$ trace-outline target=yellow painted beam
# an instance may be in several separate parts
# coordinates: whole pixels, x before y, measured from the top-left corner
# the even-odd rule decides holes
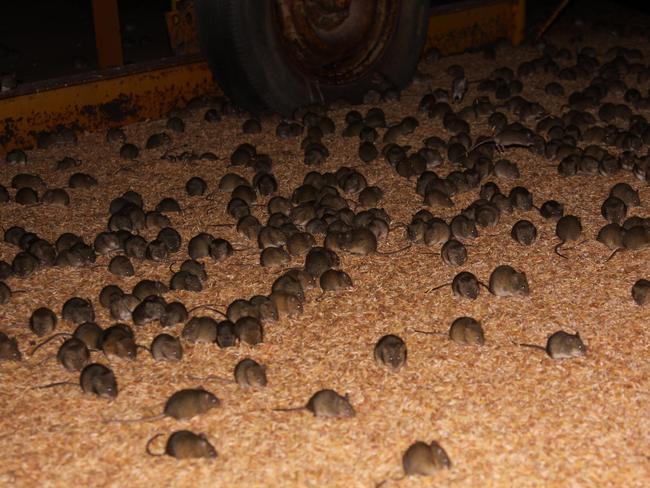
[[[469,48],[488,44],[501,38],[510,40],[515,45],[523,41],[525,17],[525,0],[483,0],[481,1],[462,1],[436,7],[432,9],[427,38],[427,48],[436,48],[444,55],[462,52]]]
[[[209,93],[221,93],[206,62],[194,56],[181,60],[175,60],[174,65],[167,61],[136,66],[127,66],[75,77],[23,85],[16,90],[0,96],[0,155],[14,148],[33,147],[39,133],[51,131],[58,127],[75,128],[91,131],[129,124],[149,118],[158,118],[173,108],[182,106],[195,97]]]

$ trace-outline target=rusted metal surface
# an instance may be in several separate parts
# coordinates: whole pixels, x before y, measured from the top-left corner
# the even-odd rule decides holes
[[[98,65],[100,69],[119,66],[123,65],[123,56],[121,40],[119,14],[117,0],[93,0],[93,14]]]
[[[400,0],[275,0],[275,24],[279,30],[283,48],[289,61],[298,66],[302,72],[307,72],[317,79],[331,83],[344,83],[363,75],[376,59],[381,55],[387,39],[391,36],[396,24]]]
[[[432,8],[427,39],[427,48],[436,47],[443,55],[462,52],[469,48],[488,44],[502,38],[510,40],[515,45],[521,43],[523,38],[525,15],[525,0],[474,0],[456,2]]]
[[[197,32],[194,4],[191,0],[184,1],[175,3],[175,8],[165,14],[167,28],[172,49],[175,55],[184,55],[198,53],[200,48]]]
[[[182,106],[193,98],[208,93],[220,93],[206,62],[197,55],[170,60],[100,71],[70,78],[22,85],[19,89],[0,96],[0,155],[18,147],[24,148],[34,146],[39,135],[45,132],[63,128],[92,131],[114,126],[121,126],[148,118],[160,117],[176,106]]]

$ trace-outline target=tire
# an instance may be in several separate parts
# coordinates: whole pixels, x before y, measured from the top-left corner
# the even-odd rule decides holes
[[[322,65],[320,77],[311,67],[294,62],[280,31],[277,11],[274,6],[278,0],[196,0],[195,4],[200,40],[214,76],[227,96],[236,104],[254,113],[259,113],[269,109],[288,116],[298,107],[314,102],[325,102],[343,98],[354,103],[359,102],[369,89],[376,88],[380,80],[400,89],[404,88],[410,80],[420,57],[427,33],[429,0],[392,0],[395,15],[390,16],[390,33],[370,47],[376,55],[361,68],[339,71],[341,79],[331,79]],[[308,61],[315,58],[303,57]]]

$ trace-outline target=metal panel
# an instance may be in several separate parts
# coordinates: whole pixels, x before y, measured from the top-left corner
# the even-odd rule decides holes
[[[462,52],[469,48],[488,44],[502,38],[507,39],[516,45],[523,41],[525,14],[525,0],[485,0],[481,1],[471,0],[450,3],[432,8],[427,40],[427,48],[435,47],[444,55]]]
[[[195,97],[208,93],[220,93],[206,62],[196,55],[164,62],[149,63],[136,66],[128,66],[62,79],[23,85],[19,89],[0,96],[0,154],[15,148],[33,146],[39,133],[51,131],[59,127],[82,129],[90,131],[127,124],[149,118],[157,118],[176,106],[180,106]]]

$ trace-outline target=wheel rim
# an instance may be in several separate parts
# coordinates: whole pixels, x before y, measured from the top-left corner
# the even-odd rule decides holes
[[[284,56],[304,75],[327,83],[342,84],[364,76],[383,52],[388,40],[392,35],[397,22],[400,0],[274,0],[274,24],[277,29]]]

